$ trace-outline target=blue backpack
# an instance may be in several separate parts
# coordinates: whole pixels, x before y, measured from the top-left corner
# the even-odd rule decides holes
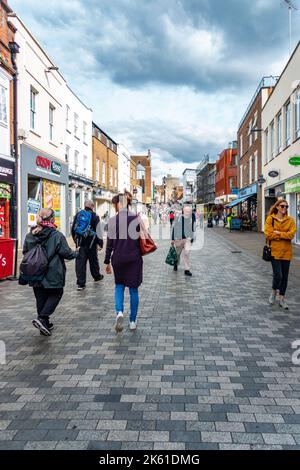
[[[84,238],[86,238],[90,236],[96,236],[96,233],[91,229],[91,225],[92,213],[88,211],[84,210],[81,210],[78,214],[77,216],[75,230],[76,235],[78,235]]]

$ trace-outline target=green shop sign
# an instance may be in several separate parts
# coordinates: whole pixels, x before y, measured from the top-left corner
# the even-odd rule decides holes
[[[295,157],[291,157],[289,160],[290,165],[296,166],[300,166],[300,156],[293,156]]]
[[[294,179],[286,182],[285,185],[285,193],[291,193],[300,192],[300,177],[298,177]]]

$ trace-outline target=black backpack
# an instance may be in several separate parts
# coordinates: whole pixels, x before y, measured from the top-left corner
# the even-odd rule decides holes
[[[42,281],[45,276],[47,272],[50,261],[52,260],[55,254],[49,260],[46,252],[45,246],[47,242],[51,236],[51,233],[44,242],[39,242],[25,254],[22,261],[20,265],[20,272],[19,283],[22,285],[26,285],[29,283],[38,283]]]

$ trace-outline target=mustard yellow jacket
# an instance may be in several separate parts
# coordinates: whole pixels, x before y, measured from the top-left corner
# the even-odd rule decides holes
[[[275,214],[273,214],[267,218],[264,230],[264,232],[268,241],[271,242],[271,252],[274,259],[281,260],[291,260],[293,256],[292,241],[295,236],[296,232],[296,227],[294,219],[290,216],[286,216],[281,220],[278,219]],[[274,233],[275,231],[279,231],[281,235]]]

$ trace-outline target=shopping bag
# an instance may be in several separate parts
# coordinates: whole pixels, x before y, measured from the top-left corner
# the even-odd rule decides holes
[[[165,263],[171,266],[175,266],[177,264],[178,260],[177,254],[176,250],[174,246],[171,246],[169,251]]]

